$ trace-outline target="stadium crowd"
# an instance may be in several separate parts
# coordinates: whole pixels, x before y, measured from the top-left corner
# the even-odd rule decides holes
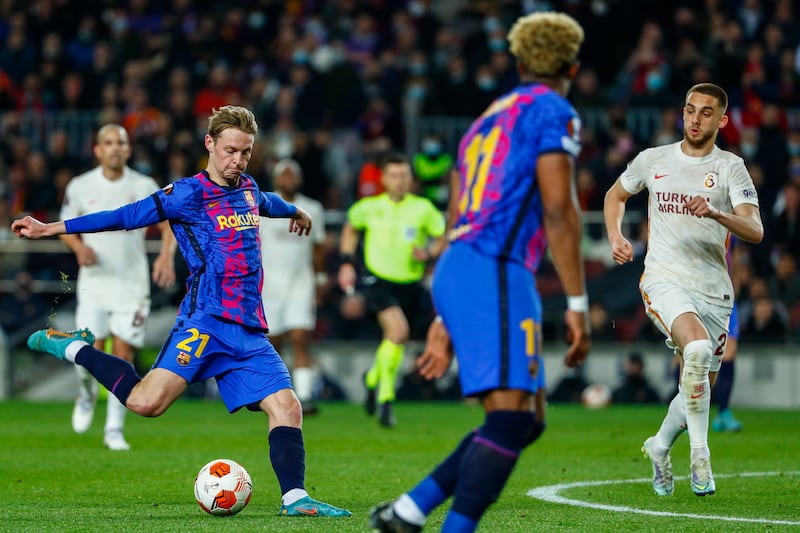
[[[165,185],[206,165],[200,142],[211,110],[230,103],[253,109],[261,128],[249,169],[269,189],[271,167],[284,156],[298,160],[304,172],[303,193],[322,202],[326,208],[342,210],[376,188],[368,183],[377,155],[393,149],[434,159],[453,155],[456,147],[443,141],[406,146],[410,118],[420,116],[475,117],[490,101],[518,83],[506,36],[511,22],[524,11],[555,9],[572,14],[587,30],[580,71],[569,97],[580,114],[602,114],[598,127],[583,128],[583,149],[578,161],[578,191],[584,210],[601,211],[604,193],[639,149],[679,140],[682,93],[695,82],[715,81],[729,93],[731,123],[720,131],[720,146],[743,156],[758,188],[767,237],[759,246],[737,245],[731,266],[740,307],[744,342],[779,342],[800,337],[800,15],[793,0],[721,0],[662,2],[655,0],[450,1],[414,0],[252,0],[231,5],[206,0],[69,2],[65,0],[0,1],[0,239],[11,239],[9,221],[25,211],[48,221],[56,217],[69,179],[93,166],[91,133],[102,123],[121,123],[129,132],[133,149],[130,166]],[[3,293],[0,314],[4,330],[24,327],[26,313],[46,312],[47,306],[30,288],[33,279],[77,271],[74,264],[55,265],[31,255],[21,270],[2,267],[2,279],[19,279],[17,291]],[[340,316],[338,294],[333,290],[320,301],[321,336],[351,336],[377,333]],[[597,306],[592,320],[601,340],[628,340],[650,336],[646,320],[632,318],[630,328],[606,328],[609,302],[590,294]],[[658,110],[662,122],[652,131],[632,126],[630,116],[642,110]],[[644,195],[628,206],[644,218],[646,206]],[[330,273],[335,269],[336,244],[330,243]],[[640,306],[634,291],[629,311],[636,313]],[[606,265],[590,276],[614,275]]]

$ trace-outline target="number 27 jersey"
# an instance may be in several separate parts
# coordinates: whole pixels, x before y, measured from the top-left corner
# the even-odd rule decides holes
[[[575,157],[579,154],[580,119],[569,102],[546,86],[538,84],[521,85],[495,101],[475,120],[460,141],[458,165],[460,184],[457,221],[450,235],[450,241],[468,243],[486,255],[520,263],[534,273],[538,268],[547,245],[543,222],[543,206],[538,184],[548,176],[538,176],[536,172],[537,159],[540,155],[553,152],[563,152]]]

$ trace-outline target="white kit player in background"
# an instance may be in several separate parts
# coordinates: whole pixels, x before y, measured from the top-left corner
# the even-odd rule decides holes
[[[272,171],[274,191],[285,200],[294,204],[308,212],[314,222],[309,238],[301,239],[287,231],[285,221],[261,217],[259,228],[264,277],[262,291],[262,298],[268,323],[270,339],[279,353],[283,353],[283,341],[288,338],[293,356],[292,373],[293,386],[303,408],[303,414],[315,414],[318,408],[314,403],[314,392],[320,376],[309,350],[309,339],[316,326],[317,289],[321,289],[328,283],[324,268],[324,245],[326,237],[323,205],[317,201],[304,195],[299,192],[302,182],[302,170],[294,159],[283,159],[276,163]]]
[[[90,328],[96,336],[95,347],[103,351],[108,337],[112,338],[112,354],[133,363],[134,349],[143,345],[146,320],[150,310],[150,290],[149,267],[145,246],[146,228],[136,230],[74,235],[62,235],[61,238],[74,253],[78,262],[76,328]],[[94,212],[114,209],[146,197],[159,189],[156,181],[125,166],[132,152],[124,127],[109,123],[98,130],[94,152],[99,166],[72,179],[67,186],[60,217],[64,220]],[[78,433],[86,432],[91,425],[98,393],[98,383],[81,365],[74,365],[79,377],[80,388],[72,416],[73,429]],[[162,240],[161,252],[154,262],[152,272],[153,280],[159,287],[167,287],[175,282],[174,260],[175,240],[168,222],[159,224]],[[130,448],[123,435],[126,407],[109,393],[103,443],[112,450],[126,450]]]
[[[720,149],[714,144],[719,130],[727,124],[727,94],[711,82],[694,85],[687,93],[683,111],[684,139],[676,143],[644,150],[634,159],[606,194],[604,209],[605,222],[614,260],[619,264],[634,260],[631,244],[622,234],[621,228],[627,199],[646,188],[649,195],[649,238],[640,287],[647,315],[667,338],[667,344],[682,356],[679,392],[673,400],[658,432],[646,440],[642,449],[651,462],[654,474],[653,487],[657,495],[665,496],[674,492],[670,450],[680,433],[689,429],[692,491],[699,496],[715,493],[708,441],[710,394],[724,353],[734,293],[726,262],[726,246],[731,232],[743,241],[755,243],[762,241],[763,231],[756,190],[742,159],[734,154]]]

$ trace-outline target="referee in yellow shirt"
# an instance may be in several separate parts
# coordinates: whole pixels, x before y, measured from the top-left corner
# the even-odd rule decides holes
[[[391,154],[381,162],[382,182],[385,192],[379,195],[361,199],[351,206],[341,235],[338,280],[341,289],[349,293],[354,289],[357,276],[353,260],[362,232],[364,236],[364,263],[369,273],[364,290],[369,311],[375,313],[384,337],[375,354],[375,359],[365,378],[367,393],[366,407],[368,414],[373,415],[380,403],[379,423],[387,428],[396,425],[391,403],[395,400],[395,382],[401,366],[405,346],[410,330],[408,316],[413,316],[421,300],[430,297],[421,283],[428,262],[439,256],[445,245],[445,218],[429,200],[410,193],[413,178],[409,161],[404,155]]]

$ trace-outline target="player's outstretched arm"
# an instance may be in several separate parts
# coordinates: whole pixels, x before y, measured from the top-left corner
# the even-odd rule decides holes
[[[540,156],[537,161],[537,175],[548,177],[538,181],[544,210],[544,226],[556,270],[568,299],[568,307],[565,318],[569,346],[565,358],[565,364],[570,367],[580,366],[588,355],[590,348],[590,330],[588,320],[588,299],[586,292],[582,253],[580,248],[582,237],[582,224],[573,177],[574,173],[574,163],[571,157],[564,153],[549,153]]]
[[[11,227],[12,231],[20,238],[24,237],[30,239],[38,239],[62,234],[66,233],[65,223],[62,221],[48,223],[44,223],[30,216],[13,221]]]
[[[634,260],[633,248],[629,241],[622,235],[621,226],[625,212],[625,206],[627,199],[631,196],[622,186],[618,178],[617,180],[607,192],[604,201],[604,218],[608,239],[612,249],[612,256],[615,262],[620,265]]]

